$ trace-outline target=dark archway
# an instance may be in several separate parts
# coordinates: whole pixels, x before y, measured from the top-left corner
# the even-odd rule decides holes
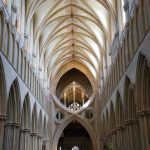
[[[59,97],[64,88],[68,85],[74,81],[78,83],[84,87],[84,88],[90,97],[92,95],[93,91],[92,86],[89,80],[86,75],[77,69],[76,68],[72,68],[74,69],[71,69],[62,76],[57,85],[56,89],[56,93],[57,97]]]
[[[73,150],[73,148],[78,147],[79,149],[80,150],[92,150],[92,142],[90,137],[88,133],[84,127],[79,123],[76,121],[72,121],[64,130],[59,139],[57,150]]]

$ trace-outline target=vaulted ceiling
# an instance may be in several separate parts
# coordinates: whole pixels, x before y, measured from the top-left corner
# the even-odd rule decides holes
[[[104,62],[107,56],[107,51],[112,40],[113,29],[111,28],[112,21],[115,17],[115,0],[51,0],[29,0],[26,7],[27,11],[26,15],[27,21],[27,32],[33,32],[33,46],[38,56],[40,66],[44,67],[46,73],[52,81],[56,76],[61,76],[71,68],[76,68],[93,77],[94,80],[97,80],[104,66]],[[30,29],[32,25],[33,29]]]

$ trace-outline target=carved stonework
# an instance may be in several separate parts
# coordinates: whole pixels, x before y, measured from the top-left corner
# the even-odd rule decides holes
[[[11,127],[19,128],[21,125],[20,123],[6,123],[7,124],[4,126]]]
[[[37,133],[36,132],[32,132],[31,135],[32,136],[37,136]]]
[[[150,110],[145,110],[137,112],[138,117],[139,116],[143,116],[150,115]]]
[[[24,133],[30,133],[31,129],[21,129],[20,131]]]
[[[0,121],[3,120],[5,121],[6,119],[6,115],[0,115]]]
[[[17,6],[16,6],[12,4],[11,6],[11,10],[15,13],[17,13]]]
[[[137,122],[137,120],[133,119],[131,120],[127,120],[125,121],[125,125],[127,125],[136,124]]]

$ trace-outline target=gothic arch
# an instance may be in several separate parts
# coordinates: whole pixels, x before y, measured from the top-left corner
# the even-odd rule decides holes
[[[110,107],[110,113],[109,117],[110,123],[109,129],[110,135],[110,142],[112,145],[115,150],[116,148],[116,143],[117,139],[115,138],[117,138],[116,133],[116,119],[114,107],[113,103],[111,100]]]
[[[116,96],[116,107],[115,108],[116,112],[115,110],[116,114],[116,126],[119,127],[123,124],[123,116],[122,103],[121,97],[119,91],[117,91]]]
[[[144,110],[148,111],[150,108],[150,96],[149,92],[150,86],[150,66],[149,61],[141,52],[139,55],[137,67],[136,76],[136,89],[135,93],[136,91],[135,97],[136,95],[137,108],[138,108],[137,110],[138,112]]]
[[[110,127],[109,128],[110,132],[113,132],[116,128],[116,118],[114,108],[112,101],[111,100],[110,109],[109,119],[110,121]]]
[[[19,138],[20,121],[21,108],[20,91],[18,79],[16,78],[13,82],[10,88],[8,100],[7,105],[7,111],[6,122],[4,134],[4,138],[3,149],[9,150],[10,149],[15,150],[19,148],[19,142],[18,144]]]
[[[39,113],[38,124],[38,135],[41,136],[43,135],[43,131],[42,133],[43,127],[43,118],[42,111],[41,109]]]
[[[7,99],[6,93],[5,76],[3,64],[1,58],[0,59],[0,116],[3,115],[7,114],[6,113],[6,97]]]
[[[96,150],[97,150],[97,146],[98,146],[96,141],[97,141],[96,137],[94,133],[88,124],[83,120],[76,116],[73,116],[69,118],[64,121],[64,123],[62,123],[62,124],[58,129],[54,137],[53,142],[53,150],[57,150],[57,146],[59,138],[60,138],[61,134],[65,128],[66,128],[68,124],[72,122],[74,120],[75,120],[81,124],[87,131],[91,139],[93,145],[93,149]]]
[[[38,122],[37,113],[37,109],[36,102],[35,102],[33,107],[32,114],[32,126],[31,130],[33,134],[37,134],[38,130]]]
[[[124,102],[123,100],[124,104],[124,119],[125,121],[129,120],[127,121],[131,120],[136,119],[136,107],[134,93],[134,84],[131,83],[129,78],[128,77],[127,75],[125,78],[124,96]]]
[[[30,140],[29,142],[30,138],[30,134],[31,122],[31,114],[30,99],[29,94],[28,92],[25,96],[23,105],[22,112],[21,122],[22,126],[20,132],[20,136],[19,143],[20,149],[24,150],[29,149],[30,149]]]
[[[7,122],[20,123],[21,106],[20,91],[19,83],[17,77],[13,82],[10,88],[8,100],[7,105]]]
[[[106,129],[106,133],[108,136],[109,132],[109,123],[110,125],[109,119],[109,115],[108,108],[106,108],[106,125],[105,123]]]
[[[29,94],[28,92],[25,96],[24,103],[23,104],[22,115],[21,119],[22,125],[22,129],[30,129],[31,127],[31,112],[30,99]]]
[[[122,102],[120,94],[118,90],[117,89],[116,98],[116,105],[115,109],[116,115],[116,122],[117,136],[117,146],[116,144],[117,149],[122,149],[123,143],[123,115]]]
[[[7,97],[6,93],[5,76],[3,65],[1,58],[0,56],[0,149],[2,149],[3,141],[4,128],[4,124],[6,120],[6,101]]]
[[[137,105],[137,112],[139,119],[140,127],[141,133],[142,131],[141,138],[142,140],[143,138],[142,145],[142,149],[148,150],[149,148],[150,150],[150,144],[149,146],[150,140],[150,105],[150,96],[149,92],[150,86],[150,66],[149,61],[150,59],[146,58],[146,56],[141,52],[140,51],[139,55],[137,67],[136,74],[136,83],[135,94],[135,98]]]
[[[43,134],[45,140],[47,137],[47,124],[46,115],[44,116],[43,129]]]
[[[134,84],[132,84],[130,80],[127,75],[125,78],[124,97],[124,118],[125,128],[126,126],[125,130],[126,136],[128,142],[127,142],[128,144],[126,146],[127,149],[134,149],[139,150],[141,149],[140,138],[140,134],[138,118],[136,114],[137,110],[136,111],[135,95],[134,96],[135,92],[135,88]],[[131,131],[132,129],[132,133]],[[133,144],[134,143],[136,144]]]

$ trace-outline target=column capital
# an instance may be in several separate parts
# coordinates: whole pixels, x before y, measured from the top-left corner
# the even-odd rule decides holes
[[[150,110],[141,110],[143,111],[138,111],[137,114],[137,116],[143,116],[150,115]]]
[[[24,133],[30,133],[31,129],[28,129],[27,128],[19,130]]]
[[[135,119],[129,119],[131,120],[126,120],[125,122],[125,126],[126,125],[136,124],[137,122],[137,120]]]
[[[0,121],[3,120],[5,121],[6,119],[6,115],[0,114]]]
[[[31,132],[31,136],[36,136],[39,135],[35,132]]]
[[[123,125],[121,125],[117,127],[116,130],[121,130],[125,129],[125,126]]]
[[[14,127],[18,128],[22,125],[20,123],[10,122],[9,122],[4,125],[7,127]]]

